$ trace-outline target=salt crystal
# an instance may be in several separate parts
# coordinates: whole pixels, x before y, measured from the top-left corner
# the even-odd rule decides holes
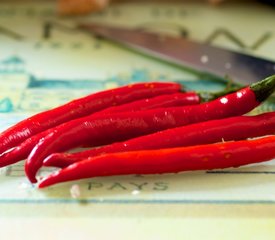
[[[70,193],[72,198],[76,198],[80,197],[81,193],[80,194],[80,189],[79,185],[75,184],[73,185],[72,186],[70,190]]]
[[[137,195],[141,192],[138,190],[133,190],[132,193],[132,195]]]

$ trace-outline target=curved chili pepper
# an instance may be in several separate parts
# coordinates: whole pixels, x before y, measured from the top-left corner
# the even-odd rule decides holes
[[[69,166],[69,165],[87,158],[109,153],[132,151],[152,149],[170,148],[213,143],[222,141],[239,140],[267,135],[275,134],[275,111],[254,116],[240,116],[216,120],[212,120],[208,121],[170,129],[139,137],[131,139],[127,141],[115,143],[106,146],[95,148],[80,152],[72,153],[53,153],[44,160],[43,165],[48,166],[60,167],[63,168]]]
[[[198,93],[192,92],[187,92],[185,93],[178,93],[158,96],[156,97],[139,100],[117,106],[110,107],[103,110],[95,113],[94,116],[98,115],[116,113],[114,112],[134,111],[152,109],[161,107],[180,106],[198,104],[201,100],[205,100]],[[43,138],[47,135],[51,133],[52,129],[47,130],[32,136],[21,143],[10,151],[8,151],[0,155],[0,168],[17,162],[24,159],[28,156],[32,149],[38,142],[39,140]]]
[[[25,171],[27,176],[31,182],[36,182],[35,174],[43,164],[43,160],[49,155],[53,153],[68,150],[82,145],[88,142],[92,146],[97,146],[125,140],[139,136],[174,127],[182,126],[187,124],[245,114],[253,109],[257,106],[273,92],[275,87],[275,75],[238,91],[219,98],[210,102],[197,105],[181,107],[175,107],[134,112],[130,113],[117,113],[109,115],[96,117],[91,116],[70,121],[54,128],[52,132],[39,141],[30,154],[25,164]]]
[[[245,140],[233,142],[218,143],[205,145],[155,150],[149,150],[126,152],[105,154],[94,158],[89,158],[85,160],[75,163],[48,176],[41,181],[38,186],[40,188],[63,182],[94,177],[116,175],[143,174],[152,174],[175,173],[186,171],[218,169],[232,167],[238,167],[243,165],[271,160],[275,157],[275,135],[253,140]]]
[[[141,83],[133,84],[121,87],[92,94],[72,101],[56,108],[39,113],[20,122],[9,128],[0,134],[0,154],[20,143],[35,134],[76,118],[79,118],[101,110],[113,105],[118,105],[140,99],[157,96],[163,94],[167,94],[180,92],[182,87],[179,83],[167,83],[151,82],[149,83]]]
[[[178,93],[166,94],[150,98],[141,99],[141,100],[134,101],[117,106],[109,107],[103,110],[96,113],[97,114],[107,114],[119,112],[127,112],[144,110],[175,106],[181,106],[199,104],[200,102],[205,100],[200,94],[193,91],[189,91],[191,92],[182,92]],[[208,96],[209,98],[212,96]]]

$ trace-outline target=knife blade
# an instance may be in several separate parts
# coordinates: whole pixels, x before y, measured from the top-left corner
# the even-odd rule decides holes
[[[275,74],[275,62],[267,59],[260,58],[250,55],[233,51],[203,43],[189,40],[183,38],[142,31],[105,25],[85,23],[86,24],[79,24],[78,28],[88,31],[91,33],[134,49],[146,54],[174,63],[178,64],[222,77],[228,76],[234,81],[246,85],[261,80],[268,76]]]

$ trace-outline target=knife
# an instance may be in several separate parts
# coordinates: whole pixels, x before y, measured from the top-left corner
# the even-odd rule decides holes
[[[228,76],[235,82],[242,84],[247,85],[265,78],[268,76],[275,74],[275,62],[273,61],[233,51],[203,43],[198,42],[185,39],[186,38],[177,37],[131,29],[116,27],[115,26],[85,23],[86,24],[79,24],[78,28],[89,32],[93,34],[110,40],[152,56],[193,69],[219,76],[220,77]]]

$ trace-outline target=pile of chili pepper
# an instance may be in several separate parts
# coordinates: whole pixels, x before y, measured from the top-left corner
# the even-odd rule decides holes
[[[185,92],[181,85],[177,83],[162,83],[158,82],[138,83],[96,93],[73,101],[53,109],[39,113],[16,124],[0,134],[0,166],[3,167],[25,159],[25,171],[26,175],[32,183],[37,182],[36,174],[42,166],[53,166],[62,168],[41,180],[37,186],[42,188],[56,183],[99,176],[130,174],[148,174],[173,173],[194,170],[206,170],[218,168],[233,167],[270,160],[275,157],[275,135],[275,112],[266,113],[254,116],[244,116],[269,97],[275,91],[275,75],[251,85],[221,96],[215,95],[206,100],[201,94],[194,92]],[[88,147],[90,149],[74,153],[66,152],[79,147]],[[261,136],[266,136],[262,138],[250,139]]]

